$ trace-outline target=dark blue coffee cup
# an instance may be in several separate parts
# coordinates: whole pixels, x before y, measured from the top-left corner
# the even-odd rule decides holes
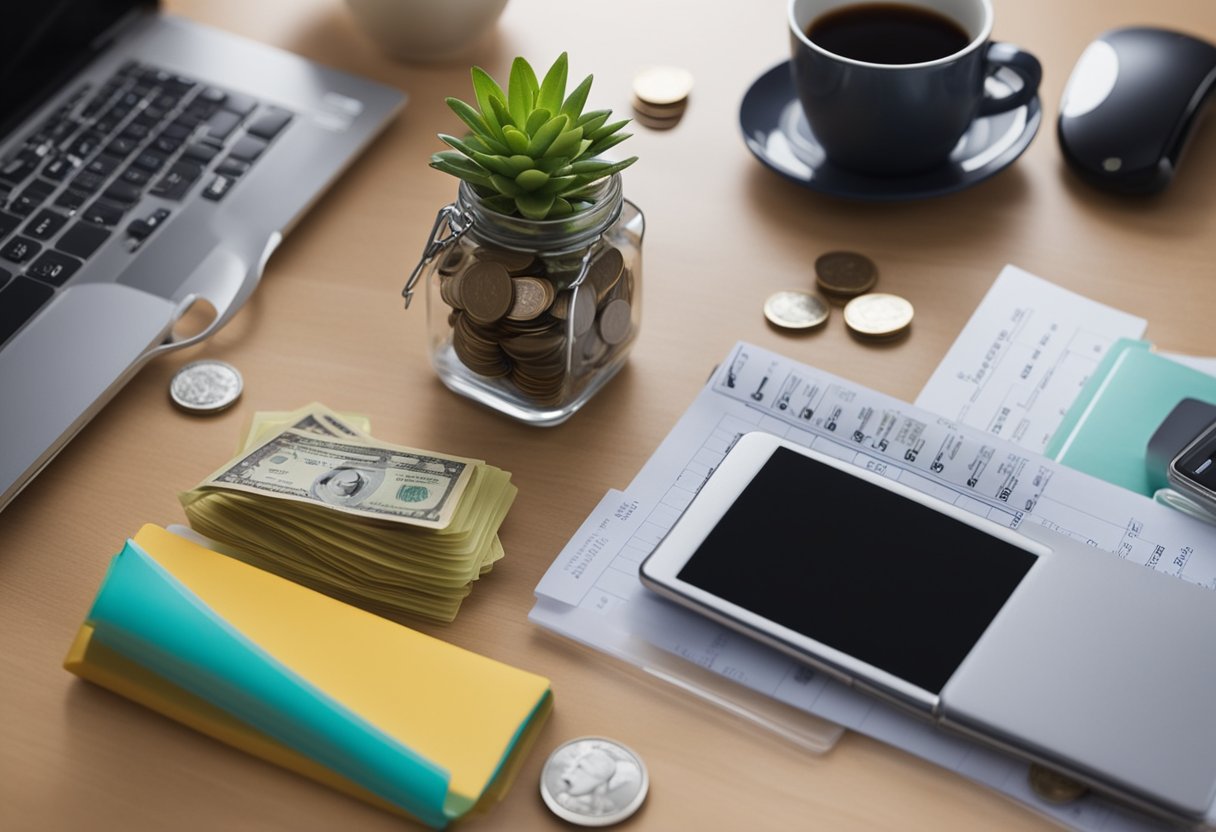
[[[855,0],[789,0],[789,20],[793,81],[811,130],[832,165],[871,175],[902,175],[922,172],[942,165],[977,118],[1025,106],[1037,93],[1042,67],[1034,56],[1009,44],[989,41],[994,13],[989,0],[909,0],[905,3],[859,3]],[[843,14],[881,24],[879,14],[901,6],[915,16],[925,12],[945,18],[959,28],[959,49],[935,58],[908,63],[889,63],[855,58],[830,51],[807,34],[826,30],[827,16]],[[986,80],[1003,67],[1020,77],[1021,86],[997,98],[986,91]]]

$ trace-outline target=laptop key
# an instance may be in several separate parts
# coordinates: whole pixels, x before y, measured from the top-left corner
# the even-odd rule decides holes
[[[171,166],[170,168],[153,187],[151,194],[173,200],[181,199],[202,173],[202,168],[198,165],[188,161],[179,161]]]
[[[0,239],[6,236],[17,228],[21,221],[19,218],[0,211]]]
[[[60,237],[55,247],[61,251],[81,258],[86,259],[100,247],[110,235],[110,231],[103,227],[95,224],[83,222],[77,222]]]
[[[25,226],[24,233],[36,239],[45,241],[54,236],[63,226],[67,220],[66,216],[44,208]]]
[[[112,201],[124,204],[133,204],[139,200],[142,194],[141,189],[130,184],[120,181],[115,181],[103,192],[103,196]]]
[[[78,136],[70,145],[66,151],[71,154],[83,159],[89,156],[99,148],[103,138],[104,137],[96,133],[90,132]]]
[[[235,159],[231,157],[227,157],[216,166],[216,172],[223,175],[231,177],[238,177],[248,170],[250,166],[245,162]]]
[[[182,158],[194,160],[204,165],[211,161],[219,152],[219,148],[213,145],[195,142],[186,146],[182,153]]]
[[[101,199],[97,199],[82,213],[81,217],[84,221],[107,226],[115,226],[120,222],[125,211],[126,207]]]
[[[41,250],[42,246],[33,240],[18,235],[12,239],[0,249],[0,257],[18,264],[24,263],[34,256]]]
[[[270,108],[252,121],[247,128],[247,132],[254,136],[269,140],[275,137],[292,118],[292,113],[278,108]]]
[[[12,277],[12,273],[5,269],[0,267],[0,289],[2,289],[5,285]]]
[[[151,173],[132,166],[125,169],[118,179],[121,181],[138,187],[142,187],[151,179]]]
[[[252,112],[257,105],[257,100],[249,96],[233,93],[229,93],[222,106],[226,110],[245,116]]]
[[[27,153],[22,153],[0,165],[0,181],[6,182],[13,185],[19,184],[31,175],[40,161],[38,157]]]
[[[260,156],[267,146],[267,142],[247,135],[241,137],[231,148],[229,152],[230,157],[242,161],[251,162]]]
[[[118,137],[108,144],[104,152],[110,155],[124,158],[130,154],[138,146],[138,142],[132,139],[124,137]]]
[[[77,190],[88,192],[93,192],[100,188],[105,182],[105,177],[86,171],[78,174],[71,183],[71,187]]]
[[[86,171],[103,176],[107,176],[115,170],[122,162],[121,158],[107,154],[102,154],[92,160],[89,164],[84,167]]]
[[[144,151],[137,155],[131,164],[140,169],[153,173],[158,172],[168,158],[164,155],[150,151]]]
[[[70,188],[61,193],[55,200],[54,204],[69,211],[74,211],[81,207],[90,197],[90,193],[76,189]]]
[[[219,110],[208,119],[204,127],[203,139],[215,143],[223,143],[241,121],[241,115],[227,110]]]
[[[34,212],[50,194],[54,187],[39,180],[34,180],[10,201],[8,208],[10,212],[22,217],[28,216]]]
[[[26,274],[56,286],[60,286],[73,274],[77,271],[82,264],[81,260],[53,250],[49,250],[42,253],[26,271]]]
[[[233,178],[218,174],[215,174],[202,192],[202,196],[210,200],[217,201],[221,199],[227,194],[231,187],[236,182]]]
[[[145,239],[163,224],[170,217],[170,211],[166,209],[158,209],[144,219],[137,219],[128,224],[126,232],[129,237],[139,242]]]
[[[4,342],[12,335],[46,303],[54,294],[53,288],[21,275],[18,275],[0,290],[0,343]]]

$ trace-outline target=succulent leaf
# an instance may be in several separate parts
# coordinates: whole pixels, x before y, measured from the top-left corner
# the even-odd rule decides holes
[[[534,137],[539,129],[551,120],[551,111],[544,108],[538,108],[532,112],[529,116],[526,124],[524,130],[529,136]]]
[[[578,119],[581,114],[591,87],[593,76],[589,74],[570,94],[562,104],[560,112],[568,117],[573,121]]]
[[[540,170],[530,169],[519,173],[515,178],[515,184],[519,186],[523,191],[528,192],[537,191],[547,183],[550,179],[549,175]]]
[[[556,114],[562,106],[568,74],[568,60],[567,53],[562,52],[548,71],[540,86],[537,97],[536,106]]]
[[[513,61],[509,79],[507,104],[513,120],[516,125],[522,125],[526,123],[528,114],[534,107],[539,86],[535,73],[527,61],[520,56]]]
[[[521,214],[526,218],[539,220],[547,217],[555,201],[555,197],[551,195],[531,193],[518,195],[515,201]]]
[[[593,78],[589,74],[567,97],[568,55],[562,52],[538,83],[535,71],[522,56],[512,62],[506,92],[480,67],[472,67],[471,74],[477,108],[457,98],[445,99],[448,106],[470,131],[463,139],[441,133],[439,137],[452,149],[433,154],[430,166],[468,182],[487,208],[502,213],[536,219],[567,216],[590,208],[599,195],[601,182],[637,161],[635,156],[619,162],[598,158],[600,153],[630,136],[620,131],[629,121],[609,122],[611,110],[584,111]]]
[[[513,154],[527,154],[529,139],[526,133],[514,127],[505,127],[504,134],[508,146]]]

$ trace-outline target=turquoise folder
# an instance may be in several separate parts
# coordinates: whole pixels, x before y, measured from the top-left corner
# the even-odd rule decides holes
[[[1183,365],[1153,352],[1147,342],[1122,339],[1113,346],[1080,393],[1046,448],[1045,455],[1070,467],[1147,496],[1166,486],[1165,471],[1150,471],[1146,463],[1146,450],[1153,433],[1179,402],[1188,397],[1216,403],[1216,378]]]
[[[66,664],[70,670],[231,743],[437,828],[475,809],[487,795],[502,796],[517,757],[524,752],[547,713],[551,697],[546,679],[477,655],[344,604],[148,526],[115,557]]]

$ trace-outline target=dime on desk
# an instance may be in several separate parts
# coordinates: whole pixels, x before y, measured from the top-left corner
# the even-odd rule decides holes
[[[849,329],[859,335],[874,338],[892,337],[901,333],[909,327],[914,317],[914,310],[911,303],[899,296],[883,293],[869,293],[854,298],[847,303],[843,311],[845,322]]]
[[[243,379],[238,370],[226,362],[215,360],[199,360],[186,365],[177,371],[170,384],[170,396],[175,405],[186,411],[194,413],[216,413],[228,408],[237,401],[243,391]]]
[[[787,290],[774,293],[764,303],[764,316],[775,326],[788,329],[810,329],[822,324],[829,318],[829,309],[824,302],[811,293],[797,290]]]
[[[595,827],[612,825],[632,816],[646,799],[649,783],[647,769],[638,754],[620,743],[600,737],[584,737],[569,741],[556,749],[547,760],[541,774],[540,793],[546,805],[556,816],[576,825]]]
[[[693,77],[688,71],[677,67],[657,66],[641,71],[634,79],[633,111],[637,122],[652,129],[669,129],[679,123],[684,112],[693,83]]]
[[[823,254],[816,259],[815,266],[818,288],[825,293],[838,298],[851,298],[871,291],[877,282],[877,268],[869,258],[855,252],[841,251],[834,251]]]

